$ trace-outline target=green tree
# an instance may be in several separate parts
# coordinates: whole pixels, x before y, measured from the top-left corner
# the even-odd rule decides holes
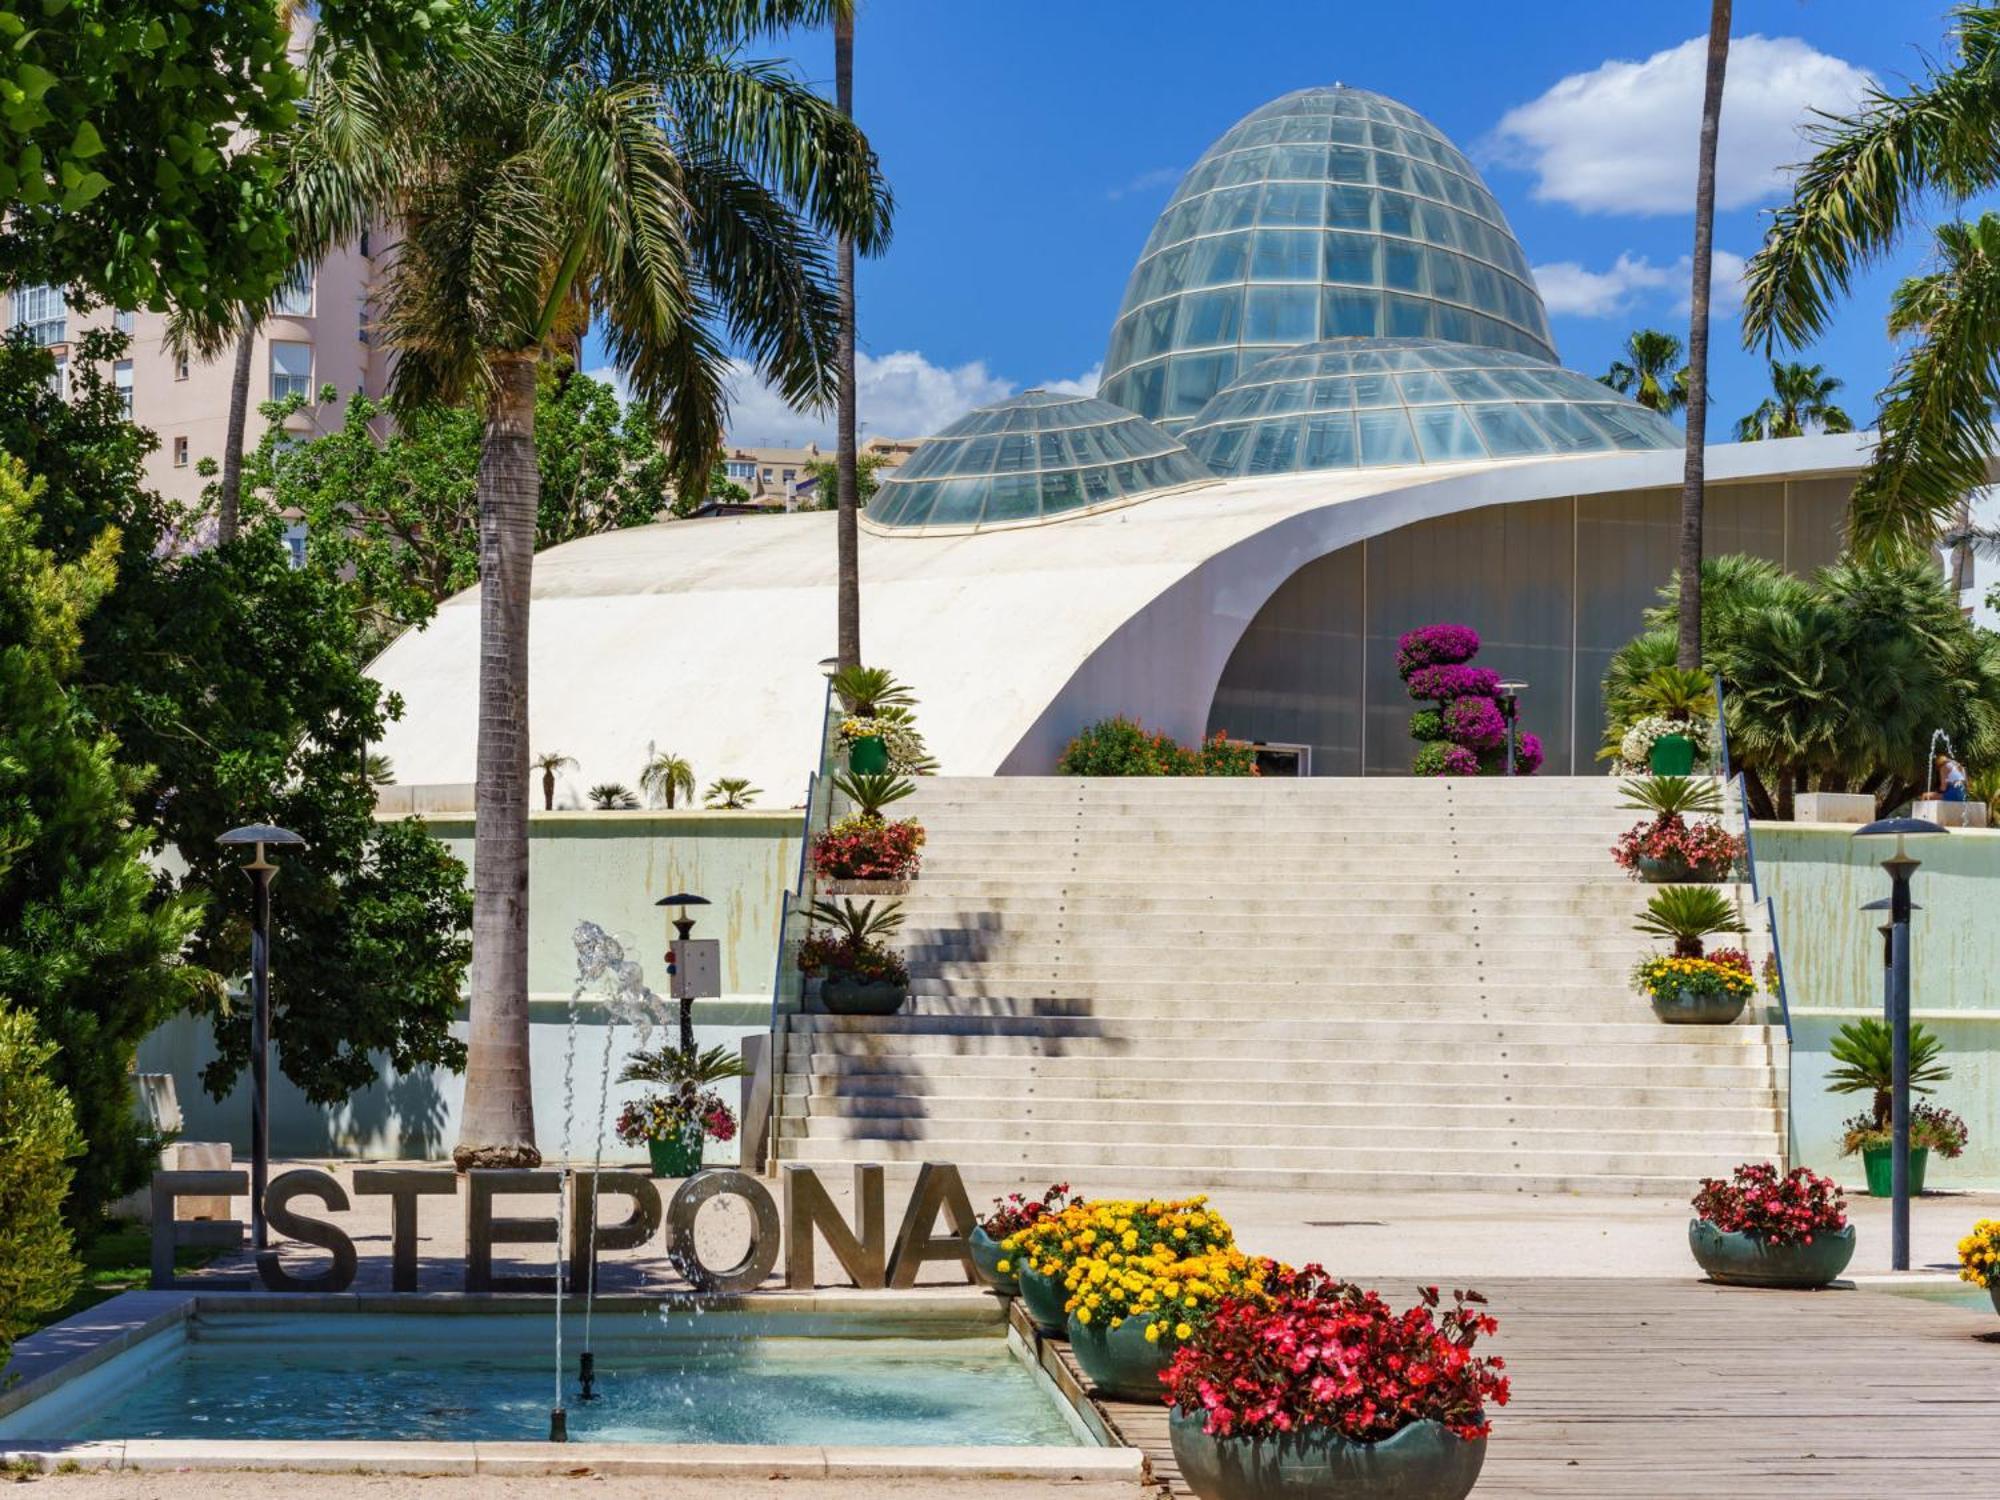
[[[639,787],[650,796],[658,796],[669,810],[674,809],[678,797],[694,798],[696,788],[696,778],[690,761],[670,751],[661,751],[651,755],[640,772]]]
[[[199,910],[192,895],[157,900],[145,860],[146,832],[128,825],[129,807],[152,778],[120,757],[118,743],[77,700],[83,623],[113,588],[121,537],[104,527],[80,556],[62,563],[38,543],[36,514],[42,487],[26,487],[18,462],[0,456],[0,995],[24,1010],[19,1017],[0,1012],[0,1047],[11,1065],[0,1069],[0,1182],[14,1169],[12,1135],[47,1131],[52,1104],[26,1075],[47,1068],[51,1084],[72,1103],[84,1145],[69,1206],[73,1224],[89,1227],[105,1204],[138,1183],[147,1164],[129,1073],[141,1038],[190,1000],[197,976],[178,962]],[[12,1248],[0,1242],[0,1286],[15,1272],[33,1287],[50,1268],[37,1256],[17,1268],[6,1265]],[[47,1187],[28,1184],[49,1141],[20,1146],[31,1154],[20,1189],[38,1202]],[[0,1236],[11,1231],[11,1192],[0,1188]],[[21,1028],[31,1016],[43,1040],[37,1045]],[[31,1231],[38,1210],[30,1203],[23,1233]],[[17,1086],[23,1091],[18,1120],[11,1100]]]
[[[1959,204],[2000,184],[2000,6],[1963,4],[1951,10],[1953,53],[1900,90],[1873,88],[1852,114],[1824,119],[1813,131],[1814,154],[1793,179],[1793,198],[1777,211],[1763,246],[1747,267],[1742,325],[1748,347],[1804,346],[1823,333],[1856,277],[1889,254],[1935,199]],[[1905,339],[1877,421],[1878,439],[1870,467],[1856,487],[1848,519],[1851,544],[1880,551],[1925,552],[1958,513],[1966,492],[1987,482],[1993,408],[2000,399],[2000,219],[1985,213],[1971,223],[1949,222],[1935,228],[1937,270],[1902,282],[1891,300],[1890,332]]]
[[[817,407],[833,397],[838,321],[822,237],[848,233],[865,254],[886,241],[889,204],[872,151],[850,120],[781,68],[744,59],[747,44],[794,26],[822,24],[850,0],[647,0],[621,7],[518,0],[481,14],[491,27],[392,68],[369,48],[333,40],[312,61],[311,107],[291,142],[305,245],[343,243],[377,219],[401,225],[398,254],[375,303],[382,340],[395,355],[391,397],[398,412],[475,400],[485,420],[478,477],[481,634],[470,1059],[457,1161],[461,1166],[536,1163],[527,1035],[527,623],[538,492],[536,372],[596,321],[639,406],[660,420],[680,492],[704,486],[720,451],[732,341],[790,404]]]
[[[121,805],[140,847],[177,851],[181,874],[159,876],[153,898],[165,911],[192,897],[205,903],[186,955],[207,984],[193,993],[213,1018],[219,1055],[203,1080],[219,1096],[248,1059],[248,1008],[228,1003],[220,979],[247,970],[249,905],[239,860],[216,847],[218,834],[244,822],[275,822],[302,834],[309,846],[286,857],[274,913],[274,947],[283,956],[272,994],[278,1064],[314,1103],[334,1105],[377,1078],[382,1057],[400,1071],[463,1065],[463,1046],[450,1035],[467,958],[465,869],[414,820],[378,823],[366,755],[401,706],[363,673],[362,634],[349,583],[325,568],[291,568],[280,516],[253,499],[236,542],[190,551],[195,516],[143,488],[142,467],[155,440],[129,423],[99,366],[120,350],[116,336],[95,335],[71,356],[71,400],[50,390],[48,355],[15,341],[0,352],[0,450],[18,455],[46,484],[35,504],[43,540],[60,562],[86,558],[111,535],[124,540],[117,580],[85,624],[78,689],[94,720],[113,729],[130,760],[157,768],[152,789],[126,788]],[[71,1088],[90,1135],[87,1090]],[[153,1008],[133,1028],[140,1035],[161,1017]],[[68,1057],[73,1038],[50,1027]]]
[[[1843,387],[1843,381],[1825,374],[1823,365],[1770,361],[1770,376],[1773,393],[1736,424],[1737,441],[1753,441],[1800,436],[1812,432],[1845,433],[1853,430],[1852,421],[1843,409],[1832,403],[1831,397]]]
[[[0,1000],[0,1366],[4,1366],[12,1341],[70,1300],[81,1276],[64,1210],[73,1170],[70,1163],[83,1149],[71,1101],[51,1075],[57,1048],[39,1037],[33,1016]]]
[[[856,456],[854,464],[854,485],[857,509],[864,510],[880,487],[879,474],[890,461],[883,453],[861,453]],[[838,462],[821,459],[808,459],[802,467],[814,481],[814,492],[818,498],[813,509],[837,509]]]
[[[1683,341],[1669,333],[1654,329],[1639,329],[1628,335],[1620,359],[1614,361],[1600,381],[1661,415],[1672,416],[1681,411],[1687,400],[1688,365],[1683,361]]]

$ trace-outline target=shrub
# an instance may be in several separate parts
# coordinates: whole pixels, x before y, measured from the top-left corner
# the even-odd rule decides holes
[[[1446,703],[1466,696],[1493,698],[1498,692],[1499,674],[1491,669],[1459,665],[1440,665],[1417,670],[1406,681],[1412,698]]]
[[[1914,1103],[1910,1113],[1909,1134],[1911,1148],[1928,1150],[1946,1159],[1957,1159],[1969,1141],[1969,1128],[1956,1113],[1925,1101]],[[1877,1122],[1870,1113],[1865,1112],[1844,1122],[1840,1155],[1853,1156],[1868,1150],[1887,1149],[1893,1147],[1893,1130],[1890,1124]]]
[[[1710,820],[1689,824],[1677,815],[1669,814],[1635,826],[1620,836],[1612,848],[1615,861],[1636,879],[1641,876],[1640,861],[1645,859],[1685,865],[1691,879],[1719,881],[1729,874],[1744,854],[1743,841]]]
[[[1653,956],[1640,961],[1633,971],[1633,984],[1651,998],[1663,998],[1684,991],[1694,994],[1749,998],[1756,988],[1746,961],[1741,967],[1707,958]]]
[[[813,871],[823,878],[842,880],[907,880],[917,875],[926,832],[915,819],[889,821],[859,813],[836,823],[813,839],[809,858]]]
[[[1836,1066],[1828,1073],[1828,1089],[1835,1093],[1870,1093],[1873,1119],[1877,1125],[1886,1126],[1892,1117],[1893,1040],[1889,1025],[1876,1018],[1863,1018],[1843,1024],[1830,1043],[1830,1056]],[[1948,1080],[1952,1072],[1941,1060],[1941,1041],[1923,1022],[1911,1022],[1909,1037],[1908,1078],[1912,1093],[1929,1095],[1935,1084]]]
[[[1255,747],[1231,743],[1221,730],[1192,750],[1162,731],[1151,731],[1121,715],[1085,726],[1067,745],[1057,765],[1058,774],[1069,776],[1257,776]]]
[[[83,1149],[70,1098],[50,1077],[49,1065],[58,1048],[40,1037],[32,1014],[0,1005],[0,1365],[14,1339],[36,1325],[40,1315],[61,1307],[75,1291],[80,1271],[62,1209],[72,1176],[70,1159]]]
[[[1259,774],[1254,746],[1230,741],[1222,730],[1203,742],[1200,750],[1201,774],[1214,777],[1253,777]]]
[[[704,1135],[726,1143],[736,1134],[736,1118],[720,1095],[711,1089],[690,1094],[675,1091],[650,1093],[625,1105],[614,1126],[615,1135],[624,1144],[636,1146],[655,1140],[671,1140],[685,1137],[698,1127]]]
[[[1699,1217],[1723,1232],[1742,1232],[1771,1244],[1810,1244],[1817,1235],[1839,1231],[1846,1226],[1845,1201],[1836,1183],[1801,1166],[1780,1178],[1775,1167],[1766,1163],[1739,1164],[1729,1181],[1706,1178],[1691,1203]]]
[[[1663,886],[1649,898],[1645,912],[1634,925],[1637,931],[1673,940],[1675,957],[1698,959],[1704,954],[1703,938],[1716,933],[1740,934],[1747,929],[1733,906],[1720,892],[1709,886]]]
[[[1509,726],[1499,701],[1501,676],[1491,669],[1468,665],[1481,643],[1476,631],[1461,625],[1439,624],[1416,628],[1399,638],[1397,668],[1412,698],[1433,705],[1416,710],[1410,722],[1410,736],[1421,744],[1412,763],[1413,774],[1423,776],[1463,776],[1504,773],[1507,763],[1506,748]],[[1534,774],[1543,762],[1544,750],[1538,737],[1521,732],[1515,727],[1515,773]]]
[[[1407,680],[1414,671],[1431,665],[1453,665],[1469,661],[1477,654],[1482,640],[1471,627],[1453,624],[1435,624],[1416,628],[1403,634],[1398,640],[1397,665],[1399,676]]]
[[[1412,715],[1409,726],[1409,732],[1412,739],[1421,742],[1432,742],[1445,738],[1445,731],[1442,713],[1434,709],[1422,709]]]
[[[1443,712],[1442,718],[1447,735],[1457,744],[1475,752],[1500,748],[1504,743],[1506,726],[1499,705],[1491,698],[1466,696],[1450,702]]]

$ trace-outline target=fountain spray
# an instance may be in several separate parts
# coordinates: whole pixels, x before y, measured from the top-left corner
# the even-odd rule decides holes
[[[581,989],[580,985],[572,989],[568,1005],[564,1072],[563,1077],[564,1115],[561,1156],[563,1164],[557,1197],[557,1226],[555,1255],[554,1346],[555,1404],[550,1413],[550,1442],[566,1442],[568,1435],[563,1395],[562,1322],[568,1247],[564,1240],[570,1216],[567,1208],[574,1192],[570,1160],[574,1098],[574,1060]]]

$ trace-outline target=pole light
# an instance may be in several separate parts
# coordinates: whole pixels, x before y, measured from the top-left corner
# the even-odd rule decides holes
[[[1519,694],[1527,689],[1529,685],[1526,681],[1507,679],[1496,684],[1500,695],[1499,705],[1505,725],[1505,774],[1510,777],[1516,775],[1516,758],[1518,703]]]
[[[269,1247],[264,1205],[269,1156],[269,1053],[270,1031],[269,964],[270,889],[278,868],[266,855],[266,845],[304,847],[305,840],[293,832],[271,825],[246,825],[226,832],[217,839],[221,846],[252,846],[253,858],[244,868],[254,888],[251,957],[252,1015],[251,1031],[252,1135],[251,1215],[253,1249],[261,1252]]]
[[[1911,997],[1911,878],[1921,863],[1906,852],[1906,838],[1944,835],[1943,826],[1912,817],[1877,820],[1856,830],[1854,838],[1895,838],[1895,849],[1881,864],[1892,880],[1889,902],[1890,936],[1887,1006],[1892,1046],[1892,1270],[1909,1270],[1909,1044]]]

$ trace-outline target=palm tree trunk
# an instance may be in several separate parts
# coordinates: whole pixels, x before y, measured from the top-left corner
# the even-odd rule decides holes
[[[252,373],[257,324],[247,310],[242,318],[233,367],[219,486],[217,542],[224,545],[234,540],[239,530],[241,481],[249,389]]]
[[[1731,19],[1731,0],[1712,0],[1699,154],[1692,275],[1685,461],[1679,548],[1679,602],[1677,664],[1685,670],[1701,666],[1701,579],[1705,474],[1705,436],[1716,155]]]
[[[539,484],[534,438],[535,355],[525,353],[498,356],[478,472],[480,612],[480,697],[475,789],[474,900],[468,1064],[460,1136],[452,1157],[459,1168],[537,1166],[529,1046],[527,800],[529,766],[527,732],[529,599]]]
[[[858,485],[857,476],[855,251],[851,237],[841,236],[838,247],[839,334],[837,356],[839,390],[837,443],[838,661],[843,668],[861,664],[858,547]],[[841,111],[852,118],[854,16],[851,5],[842,7],[835,17],[836,101]]]

